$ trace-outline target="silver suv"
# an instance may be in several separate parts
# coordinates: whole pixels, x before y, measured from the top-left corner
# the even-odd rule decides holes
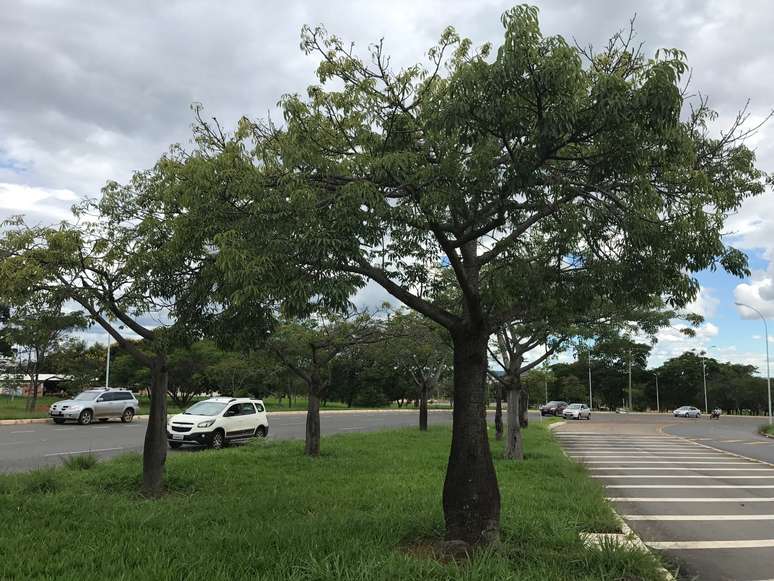
[[[67,420],[74,420],[83,425],[88,425],[96,419],[102,422],[106,422],[111,418],[120,418],[123,423],[131,422],[134,416],[139,411],[139,402],[132,392],[124,389],[93,388],[82,392],[72,399],[55,402],[50,406],[49,415],[56,424],[63,424]]]

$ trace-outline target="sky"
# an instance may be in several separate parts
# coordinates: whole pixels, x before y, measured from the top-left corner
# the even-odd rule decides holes
[[[149,167],[173,143],[188,143],[192,118],[191,105],[197,102],[229,128],[242,116],[266,117],[283,94],[301,92],[313,81],[316,59],[299,51],[300,27],[320,24],[361,50],[382,38],[396,66],[419,62],[449,24],[478,44],[491,40],[497,47],[503,35],[499,15],[513,4],[494,0],[394,0],[390,2],[287,0],[178,1],[118,0],[107,2],[56,0],[5,0],[0,7],[0,208],[0,218],[22,213],[32,223],[49,223],[68,218],[70,205],[84,196],[96,197],[106,180],[126,181],[134,171]],[[647,55],[660,48],[677,47],[687,52],[694,91],[709,96],[711,105],[718,111],[717,130],[722,130],[749,100],[750,125],[766,117],[774,105],[774,77],[769,66],[774,60],[774,5],[765,0],[743,2],[686,0],[652,1],[554,0],[539,2],[543,34],[560,34],[583,45],[599,46],[636,16],[636,35]],[[672,327],[661,332],[650,361],[653,366],[688,349],[704,350],[719,360],[753,364],[765,371],[763,322],[749,310],[736,307],[734,301],[745,302],[774,318],[774,193],[770,192],[749,201],[727,222],[727,241],[748,253],[753,276],[740,280],[718,271],[697,274],[703,290],[691,309],[707,317],[694,338],[687,338]],[[750,141],[762,170],[774,172],[774,124],[768,123]],[[379,304],[386,296],[371,284],[357,298],[362,303]]]

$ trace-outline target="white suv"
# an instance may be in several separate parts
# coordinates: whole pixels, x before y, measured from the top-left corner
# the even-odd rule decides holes
[[[266,437],[268,433],[268,419],[263,401],[244,398],[217,397],[198,402],[182,413],[168,418],[167,436],[170,447],[175,449],[187,444],[206,446],[214,448],[222,448],[227,442],[255,437]]]

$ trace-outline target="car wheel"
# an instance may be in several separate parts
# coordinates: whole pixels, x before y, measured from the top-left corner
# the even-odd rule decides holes
[[[222,430],[216,430],[213,434],[210,443],[210,448],[215,449],[222,449],[225,445],[225,438],[224,434]]]
[[[182,443],[178,442],[169,441],[169,447],[172,449],[178,449],[182,447]]]
[[[256,428],[255,433],[255,437],[264,438],[267,436],[268,431],[266,427],[261,425]]]
[[[79,416],[78,421],[79,425],[88,425],[92,422],[93,418],[93,414],[92,414],[91,410],[83,410]]]
[[[121,417],[121,421],[124,423],[128,423],[132,422],[134,416],[134,412],[133,410],[129,408],[124,411]]]
[[[53,420],[55,424],[64,424],[65,422],[65,420],[60,418],[54,418]]]

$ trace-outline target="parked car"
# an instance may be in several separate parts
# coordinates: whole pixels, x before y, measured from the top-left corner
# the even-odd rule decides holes
[[[230,442],[256,437],[264,437],[268,435],[269,425],[265,407],[262,401],[243,398],[216,397],[198,402],[181,414],[174,415],[168,419],[167,432],[168,443],[171,448],[176,449],[185,444],[222,448]]]
[[[104,422],[112,418],[120,418],[123,423],[130,423],[139,410],[139,402],[132,392],[126,389],[106,388],[93,388],[82,392],[73,398],[56,402],[49,407],[49,415],[56,424],[63,424],[68,420],[73,420],[83,425],[91,424],[95,419]]]
[[[561,416],[563,411],[567,406],[567,402],[559,401],[550,401],[539,408],[542,416],[548,415]]]
[[[673,413],[673,417],[699,418],[701,417],[701,413],[699,409],[693,406],[682,406],[682,407],[675,409]]]
[[[590,420],[591,409],[585,404],[579,403],[572,403],[563,410],[562,415],[567,419],[574,419],[581,420],[583,419]]]

